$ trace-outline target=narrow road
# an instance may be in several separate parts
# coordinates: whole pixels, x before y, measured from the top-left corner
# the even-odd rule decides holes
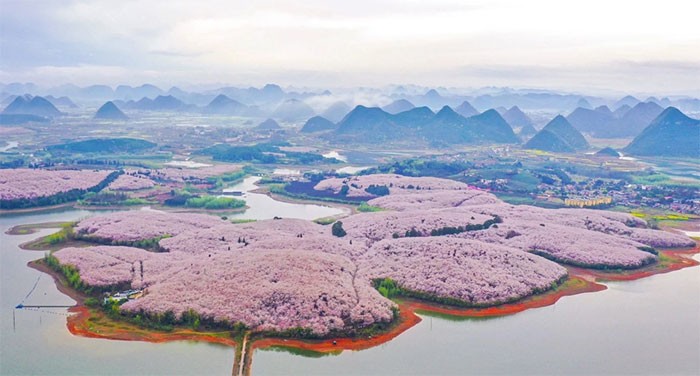
[[[250,364],[248,364],[246,357],[249,345],[248,344],[250,332],[246,332],[243,337],[243,339],[240,345],[241,347],[240,356],[238,362],[234,362],[234,364],[238,364],[238,370],[234,369],[233,376],[245,376],[250,374]]]

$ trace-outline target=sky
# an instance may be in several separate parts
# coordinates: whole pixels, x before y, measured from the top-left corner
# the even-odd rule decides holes
[[[548,89],[587,93],[617,92],[700,96],[700,1],[552,0],[356,0],[252,1],[224,0],[199,1],[65,0],[60,1],[0,0],[0,82],[32,82],[46,86],[73,83],[80,85],[153,83],[166,88],[173,85],[222,84],[259,86],[269,82],[306,87],[379,87],[391,84],[414,84],[435,87],[478,88],[488,86]]]

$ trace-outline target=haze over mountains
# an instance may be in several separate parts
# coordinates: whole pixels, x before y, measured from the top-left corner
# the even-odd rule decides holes
[[[166,91],[150,84],[136,86],[120,85],[113,89],[104,85],[94,85],[82,88],[72,85],[43,90],[32,84],[0,84],[1,100],[5,107],[0,122],[7,125],[44,122],[92,110],[95,119],[123,121],[153,113],[180,114],[184,116],[210,116],[250,118],[247,124],[262,124],[256,130],[269,131],[291,128],[336,142],[367,142],[374,143],[390,141],[410,142],[419,141],[436,147],[461,144],[518,143],[528,140],[523,147],[556,152],[578,152],[589,148],[587,137],[600,139],[641,137],[626,153],[645,153],[651,136],[665,138],[658,132],[693,137],[692,127],[660,126],[658,118],[671,103],[681,109],[673,109],[682,115],[683,107],[692,115],[700,113],[700,100],[693,98],[662,98],[650,97],[643,101],[631,96],[616,99],[552,92],[503,89],[483,89],[470,94],[454,89],[399,86],[380,89],[368,88],[329,90],[285,89],[271,83],[260,88],[223,87],[198,91],[186,91],[174,86]],[[651,131],[645,130],[653,122],[657,125]],[[21,94],[22,90],[32,90],[33,94]],[[679,155],[687,155],[687,151],[678,151]]]
[[[627,104],[623,104],[617,111],[613,113],[605,106],[597,108],[594,110],[578,108],[567,116],[567,120],[579,130],[600,138],[617,138],[632,137],[637,135],[654,119],[665,109],[654,102],[638,102],[633,107],[629,108]]]

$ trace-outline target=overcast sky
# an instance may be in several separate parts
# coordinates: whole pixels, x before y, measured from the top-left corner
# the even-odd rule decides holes
[[[43,85],[71,83],[138,84],[149,82],[162,86],[221,83],[256,86],[269,82],[290,85],[316,87],[380,86],[393,83],[453,87],[512,86],[599,93],[607,89],[619,92],[700,95],[700,6],[697,1],[610,1],[500,0],[492,1],[452,0],[418,0],[190,1],[98,1],[16,1],[0,0],[0,82],[30,81]]]

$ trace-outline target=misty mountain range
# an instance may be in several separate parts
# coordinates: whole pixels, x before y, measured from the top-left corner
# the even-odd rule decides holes
[[[280,86],[269,84],[260,89],[220,88],[218,93],[189,93],[173,87],[166,93],[154,85],[145,84],[138,87],[121,85],[114,89],[99,85],[82,88],[66,84],[47,96],[9,94],[1,101],[6,104],[0,119],[0,124],[16,124],[43,122],[75,112],[78,106],[71,97],[61,94],[72,94],[78,97],[131,97],[145,95],[139,99],[118,99],[105,101],[93,116],[99,120],[126,120],[130,118],[125,112],[147,112],[190,113],[199,115],[234,116],[265,119],[256,129],[268,131],[282,129],[278,122],[303,125],[300,132],[310,134],[321,133],[320,137],[333,141],[352,142],[423,141],[437,147],[456,144],[520,143],[524,139],[524,147],[556,152],[572,152],[586,150],[590,147],[583,134],[598,138],[637,138],[625,151],[633,153],[647,153],[654,138],[669,140],[667,134],[692,136],[697,122],[669,105],[680,102],[694,109],[698,99],[677,100],[649,98],[645,102],[628,95],[610,104],[600,104],[599,98],[551,93],[523,93],[485,94],[472,99],[473,103],[459,96],[445,96],[433,88],[421,95],[409,95],[392,101],[382,107],[358,105],[352,109],[345,101],[337,100],[329,90],[319,93],[286,92]],[[564,116],[558,114],[538,132],[533,120],[520,106],[531,106],[559,106],[560,113],[573,102],[577,107]],[[37,89],[32,85],[9,84],[0,88],[16,90]],[[690,126],[682,127],[661,126],[666,123],[664,117]],[[687,146],[665,152],[670,155],[688,153]],[[208,98],[203,105],[188,102],[180,98],[194,99],[199,103]],[[481,112],[484,104],[500,105]],[[656,124],[655,130],[649,131],[650,124]]]
[[[204,107],[221,94],[244,105],[265,108],[271,111],[285,100],[295,99],[309,103],[319,114],[333,102],[345,102],[350,106],[361,104],[366,105],[387,107],[387,112],[397,113],[408,109],[402,99],[414,106],[425,106],[437,111],[445,105],[449,105],[464,116],[471,116],[460,111],[459,107],[465,100],[481,111],[493,108],[503,107],[508,109],[515,106],[524,111],[546,110],[560,112],[569,112],[579,107],[589,109],[605,105],[614,111],[624,105],[632,108],[641,102],[653,102],[664,108],[674,106],[685,112],[700,112],[700,99],[686,97],[662,98],[650,97],[643,100],[630,96],[612,100],[599,97],[539,90],[517,90],[506,88],[472,90],[468,96],[454,89],[417,87],[409,85],[388,87],[383,89],[359,88],[350,91],[334,93],[328,90],[316,91],[293,89],[284,89],[278,85],[268,84],[260,88],[221,87],[216,89],[186,90],[176,87],[165,90],[149,83],[138,86],[120,85],[114,88],[106,85],[93,85],[84,87],[68,84],[46,89],[41,88],[32,83],[0,83],[0,102],[5,107],[8,103],[8,97],[27,94],[43,96],[55,105],[70,107],[66,99],[78,104],[85,103],[95,105],[110,101],[136,102],[144,98],[154,99],[159,96],[172,96],[187,104]],[[404,107],[390,108],[391,105]]]

